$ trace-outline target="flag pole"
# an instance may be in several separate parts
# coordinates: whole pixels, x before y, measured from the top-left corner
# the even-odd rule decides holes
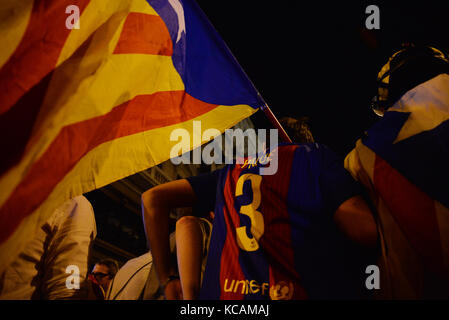
[[[283,142],[292,143],[292,141],[278,120],[269,107],[266,102],[260,108],[264,113],[273,126],[278,130],[280,137]]]

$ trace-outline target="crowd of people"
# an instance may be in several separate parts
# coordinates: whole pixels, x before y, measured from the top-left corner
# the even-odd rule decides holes
[[[314,142],[302,122],[289,119],[283,124],[295,143],[277,145],[278,169],[274,175],[262,175],[260,169],[265,165],[260,163],[252,167],[234,164],[211,173],[170,182],[147,190],[141,198],[147,236],[152,249],[156,271],[167,299],[193,298],[206,299],[342,299],[348,298],[411,299],[449,298],[449,274],[449,207],[447,189],[449,150],[449,60],[442,52],[432,47],[407,44],[392,56],[378,74],[378,91],[372,102],[373,110],[382,117],[356,144],[344,161],[324,145]],[[169,257],[168,234],[168,213],[176,207],[192,207],[196,217],[203,219],[214,216],[211,236],[203,232],[198,219],[190,217],[179,220],[177,227],[185,227],[178,243],[191,248],[187,258],[181,256],[188,250],[179,253],[178,268],[181,280],[175,273]],[[367,285],[365,272],[371,265],[376,267],[380,283],[375,290]],[[201,256],[205,246],[209,248],[205,270],[201,272]]]
[[[393,55],[378,73],[378,92],[373,101],[373,110],[383,117],[357,143],[344,160],[323,144],[315,142],[306,122],[301,119],[284,118],[281,122],[293,142],[280,144],[275,147],[278,157],[278,171],[272,175],[262,175],[261,170],[268,163],[258,163],[253,166],[230,164],[214,172],[173,181],[151,188],[142,194],[143,221],[150,249],[148,253],[129,261],[119,269],[116,261],[100,260],[88,271],[89,251],[96,234],[95,218],[92,207],[85,197],[79,196],[63,204],[42,226],[35,238],[0,277],[0,299],[7,299],[295,299],[414,299],[449,298],[449,197],[447,191],[449,151],[449,60],[442,52],[432,47],[408,45]],[[377,266],[380,286],[374,289],[366,286],[367,266]],[[169,215],[174,209],[180,212],[175,233],[169,234]],[[76,271],[67,272],[67,266],[78,266]]]

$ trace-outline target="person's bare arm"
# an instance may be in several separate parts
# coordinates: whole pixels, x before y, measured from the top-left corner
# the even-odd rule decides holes
[[[352,240],[362,245],[374,248],[376,246],[378,237],[377,228],[373,215],[367,204],[361,196],[355,196],[345,201],[339,206],[334,215],[334,220],[340,229]]]
[[[171,209],[179,207],[186,207],[193,206],[196,200],[196,197],[192,188],[187,180],[181,179],[157,186],[150,189],[142,194],[142,208],[145,230],[152,253],[157,274],[161,284],[165,283],[174,270],[170,264],[169,227],[169,214]],[[180,298],[177,286],[180,286],[179,281],[170,281],[165,288],[165,294],[167,299],[173,299]]]
[[[200,287],[202,259],[203,235],[201,228],[199,219],[192,216],[184,216],[177,221],[176,226],[176,236],[177,252],[178,266],[182,288],[183,298],[185,300],[193,300],[197,298]]]

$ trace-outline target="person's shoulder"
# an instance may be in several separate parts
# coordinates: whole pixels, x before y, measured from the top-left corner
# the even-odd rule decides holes
[[[314,143],[310,143],[306,144],[309,149],[315,151],[315,152],[319,152],[325,154],[330,154],[334,155],[336,154],[335,151],[325,144],[316,142],[312,142]]]
[[[68,201],[71,201],[78,204],[86,204],[90,205],[90,203],[88,199],[83,195],[80,195],[75,197]]]
[[[335,152],[335,151],[325,144],[320,143],[316,142],[310,143],[304,143],[298,145],[298,151],[301,152],[301,158],[313,159],[313,161],[316,161],[325,167],[332,163],[343,163],[344,158],[339,154]]]
[[[120,270],[123,269],[128,268],[132,266],[137,266],[141,267],[141,266],[149,263],[152,262],[153,258],[151,253],[150,251],[137,257],[133,258],[129,260],[124,264]]]
[[[298,147],[308,148],[311,149],[328,148],[326,145],[318,142],[314,142],[298,143],[293,142],[289,143],[280,143],[276,146],[280,148],[295,146]]]
[[[55,209],[55,212],[70,212],[74,210],[75,209],[84,208],[82,209],[87,208],[88,210],[92,210],[92,206],[88,199],[84,196],[83,195],[79,195],[65,201],[61,204]]]
[[[75,205],[77,209],[87,212],[92,212],[93,214],[93,207],[90,201],[83,195],[79,195],[69,200],[74,207]]]
[[[277,146],[281,149],[294,147],[296,150],[305,152],[306,153],[319,153],[334,152],[326,145],[321,143],[315,142],[309,142],[307,143],[282,143]]]
[[[196,182],[197,181],[205,182],[206,181],[213,181],[219,176],[221,172],[225,171],[228,167],[230,165],[227,165],[223,167],[209,172],[205,172],[195,175],[186,178],[186,180],[191,184]]]

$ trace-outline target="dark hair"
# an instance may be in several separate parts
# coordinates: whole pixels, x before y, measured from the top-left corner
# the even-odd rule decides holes
[[[282,117],[279,121],[290,138],[294,143],[303,143],[314,142],[313,136],[310,130],[309,122],[309,118],[305,117],[300,117],[296,119],[289,117]]]
[[[103,259],[96,263],[97,264],[103,265],[108,267],[109,272],[107,273],[109,274],[111,278],[115,276],[118,271],[119,267],[117,262],[116,260],[107,258],[108,259]]]
[[[397,101],[401,96],[418,85],[429,80],[442,73],[449,73],[449,64],[441,59],[435,58],[434,54],[430,48],[425,46],[412,46],[401,52],[391,60],[390,67],[392,70],[395,66],[403,61],[408,60],[404,65],[405,66],[390,74],[388,99],[393,103]]]

